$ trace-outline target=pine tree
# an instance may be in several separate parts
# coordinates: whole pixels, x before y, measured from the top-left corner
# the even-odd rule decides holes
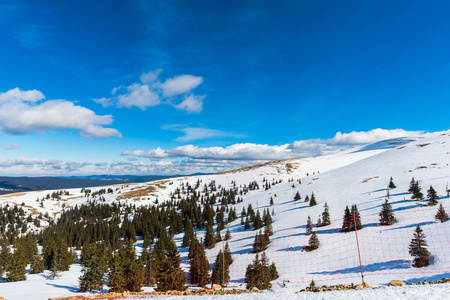
[[[414,200],[422,200],[423,198],[423,193],[421,192],[421,188],[419,184],[419,181],[415,181],[414,178],[411,179],[409,190],[408,188],[408,193],[412,194],[411,199]]]
[[[1,278],[3,273],[6,272],[7,267],[9,263],[11,254],[10,248],[6,243],[6,239],[2,239],[1,241],[0,262],[0,278]]]
[[[263,234],[261,231],[255,235],[255,239],[253,245],[253,252],[256,253],[260,252],[265,250],[270,242],[270,239],[268,234],[267,233]]]
[[[346,206],[343,219],[342,231],[345,232],[349,232],[352,222],[352,216],[348,207],[349,206]]]
[[[245,230],[246,230],[250,229],[250,225],[249,216],[246,216],[245,222],[244,225]]]
[[[211,279],[212,284],[217,284],[224,285],[228,283],[230,279],[229,268],[229,264],[225,263],[225,266],[224,263],[224,257],[225,259],[224,253],[220,250],[216,258],[213,269]]]
[[[449,217],[441,203],[437,213],[435,217],[436,220],[438,220],[443,223],[449,220]]]
[[[391,176],[390,181],[388,187],[390,189],[395,189],[396,187],[396,186],[393,181],[393,179]]]
[[[231,237],[231,233],[229,229],[227,229],[225,236],[225,240],[227,241],[231,239],[232,235]]]
[[[143,285],[146,286],[153,286],[155,283],[155,269],[156,261],[153,250],[151,248],[147,250],[147,248],[144,248],[141,257],[141,261],[144,266],[143,271]]]
[[[410,182],[409,188],[408,191],[409,194],[413,194],[414,189],[416,185],[416,182],[413,176],[412,179]]]
[[[304,202],[309,202],[310,200],[309,195],[306,195]]]
[[[249,289],[256,287],[261,290],[264,289],[271,289],[271,283],[269,282],[277,278],[278,274],[277,270],[275,265],[273,264],[269,266],[269,262],[264,252],[263,252],[260,259],[258,253],[256,256],[252,264],[249,264],[247,267],[245,277],[246,288]]]
[[[106,262],[104,258],[104,248],[93,243],[89,249],[85,249],[89,252],[89,256],[86,254],[88,253],[82,254],[83,260],[82,276],[79,277],[79,283],[81,291],[86,291],[101,290],[103,286],[104,280],[104,276],[107,271],[107,267]]]
[[[191,244],[189,251],[190,267],[190,284],[197,284],[203,287],[207,284],[210,283],[211,279],[209,273],[210,269],[208,261],[206,257],[205,249],[201,246],[197,240],[194,240]]]
[[[430,254],[426,247],[428,246],[425,239],[426,238],[422,230],[418,224],[413,235],[413,238],[410,243],[409,248],[409,253],[414,259],[413,267],[419,268],[427,266],[430,264]]]
[[[312,229],[313,227],[312,222],[310,216],[308,216],[308,218],[306,226],[306,234],[309,235],[312,233]]]
[[[274,201],[272,196],[270,199],[269,205],[272,206],[274,205]]]
[[[356,204],[353,204],[351,210],[351,223],[350,230],[353,231],[354,231],[356,227],[356,230],[360,230],[362,227],[362,225],[360,215]],[[356,223],[355,225],[355,221],[356,219]]]
[[[329,208],[327,204],[328,203],[325,203],[324,208],[324,210],[322,214],[322,226],[327,226],[331,224],[330,217]]]
[[[301,200],[301,196],[299,192],[297,191],[294,197],[294,201],[296,201]]]
[[[257,230],[263,227],[263,222],[261,218],[261,216],[259,212],[259,209],[256,214],[255,219],[253,225],[253,230]]]
[[[228,242],[225,243],[224,254],[225,258],[225,262],[227,266],[231,265],[233,261],[231,252],[229,246]]]
[[[387,199],[386,199],[384,204],[382,205],[382,209],[379,215],[380,217],[380,225],[385,226],[391,225],[396,222],[396,218],[395,217],[391,206]]]
[[[205,242],[206,247],[211,248],[212,248],[215,246],[216,242],[216,238],[214,234],[214,230],[213,227],[212,222],[208,222],[207,225],[206,229]]]
[[[309,204],[309,206],[313,206],[317,205],[316,199],[314,193],[312,193],[311,198]]]
[[[437,204],[437,199],[439,199],[439,198],[436,192],[432,186],[430,186],[429,190],[427,192],[427,196],[428,204],[429,206],[433,206]]]
[[[191,242],[192,241],[194,237],[194,233],[193,226],[189,218],[186,219],[185,228],[185,232],[183,238],[181,247],[185,248],[190,246]]]
[[[162,291],[175,290],[182,291],[186,289],[185,285],[187,280],[184,275],[184,271],[180,268],[181,260],[180,255],[176,246],[173,240],[169,240],[167,248],[165,251],[166,258],[156,263],[156,279],[157,291]]]
[[[18,244],[16,244],[14,253],[12,254],[8,265],[6,269],[7,277],[6,275],[6,280],[9,282],[13,282],[26,280],[26,267],[27,263],[25,257],[24,249]]]
[[[309,242],[308,246],[305,247],[305,251],[309,252],[312,251],[313,251],[319,248],[320,244],[317,233],[315,232],[313,232],[309,240]]]
[[[44,272],[45,268],[45,265],[43,259],[42,254],[38,253],[36,253],[33,257],[30,264],[30,274],[36,274]]]

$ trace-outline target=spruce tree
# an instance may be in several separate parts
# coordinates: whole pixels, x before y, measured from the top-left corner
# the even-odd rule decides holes
[[[314,193],[312,193],[311,198],[309,204],[309,206],[313,206],[317,205],[316,199]]]
[[[342,229],[343,232],[349,232],[352,222],[352,216],[348,207],[347,205],[344,212],[344,213]]]
[[[272,206],[274,205],[274,201],[272,196],[270,199],[269,205]]]
[[[327,203],[325,203],[324,208],[324,210],[322,214],[322,226],[327,226],[331,224],[330,217],[329,209]]]
[[[10,260],[11,253],[10,248],[6,243],[6,239],[2,239],[1,241],[0,258],[0,278],[2,277],[2,273],[6,272],[7,267]]]
[[[427,192],[427,196],[428,204],[429,206],[433,206],[437,204],[438,203],[437,199],[439,199],[439,198],[436,192],[432,186],[430,186],[429,190]]]
[[[16,241],[14,253],[11,255],[8,266],[7,265],[6,272],[7,273],[6,280],[9,282],[21,281],[26,280],[26,267],[27,263],[26,258],[26,249],[24,249],[23,244]]]
[[[250,228],[250,224],[249,217],[247,214],[244,225],[245,230],[251,229]]]
[[[88,256],[85,254],[81,256],[84,257],[83,263],[82,274],[79,278],[80,291],[86,291],[101,290],[103,286],[104,280],[104,276],[107,271],[107,267],[106,262],[104,258],[104,251],[105,249],[101,246],[99,246],[94,242],[88,251],[90,255]]]
[[[385,226],[391,225],[396,222],[396,218],[395,217],[391,206],[387,199],[386,199],[384,204],[382,205],[382,209],[379,215],[380,217],[380,225]]]
[[[412,194],[411,199],[414,200],[422,200],[423,198],[423,193],[421,192],[421,188],[419,184],[419,181],[415,181],[414,178],[411,179],[409,190],[408,188],[408,193]]]
[[[443,223],[449,220],[449,217],[444,208],[442,204],[442,202],[439,207],[438,211],[435,217],[436,220],[438,220]]]
[[[425,239],[426,238],[422,230],[418,224],[413,235],[413,238],[410,243],[409,248],[409,253],[414,259],[413,267],[419,268],[427,266],[430,264],[430,254],[426,247],[428,246]]]
[[[301,200],[301,196],[299,192],[297,191],[294,197],[294,201],[296,201]]]
[[[396,186],[393,181],[393,179],[391,176],[390,181],[388,187],[390,189],[395,189],[396,187]]]
[[[315,232],[313,232],[309,240],[308,246],[305,247],[305,251],[309,252],[312,251],[313,251],[319,248],[320,244],[317,233]]]
[[[213,227],[212,222],[208,222],[207,225],[206,229],[205,242],[206,247],[211,248],[212,248],[215,246],[216,242],[216,236],[215,236]]]
[[[183,238],[181,247],[185,248],[190,246],[192,239],[193,241],[194,236],[194,232],[192,224],[189,218],[186,219],[185,228],[185,232]]]
[[[216,258],[213,269],[211,279],[212,284],[219,284],[223,286],[224,285],[228,283],[230,279],[229,268],[229,264],[225,263],[224,265],[224,257],[225,259],[224,253],[220,250]]]
[[[261,216],[259,212],[259,209],[256,214],[255,219],[253,225],[253,230],[257,230],[263,227],[263,222],[261,218]]]
[[[146,286],[153,286],[155,283],[155,269],[156,261],[153,250],[150,248],[151,249],[144,248],[141,257],[141,261],[144,266],[143,271],[143,285]]]
[[[187,280],[185,276],[184,277],[184,272],[180,265],[181,263],[181,258],[175,243],[172,239],[170,239],[164,252],[165,254],[165,258],[157,262],[156,267],[156,279],[157,291],[163,291],[173,290],[182,291],[186,289],[185,285]]]
[[[304,202],[309,202],[310,200],[309,195],[306,195]]]
[[[261,290],[264,289],[270,289],[271,285],[270,281],[276,279],[278,275],[275,264],[270,265],[267,257],[264,252],[261,255],[261,259],[259,258],[259,254],[257,254],[252,264],[249,264],[247,267],[245,277],[246,288],[251,289],[255,287]]]
[[[227,229],[225,236],[225,240],[227,241],[231,239],[231,233],[229,229]]]
[[[312,222],[310,216],[308,216],[308,218],[306,226],[306,234],[309,235],[312,233],[312,229],[313,227]]]
[[[362,227],[361,218],[356,204],[353,204],[351,210],[351,225],[350,230],[352,231],[356,229],[356,230],[360,230]],[[355,223],[356,220],[356,225]]]
[[[210,269],[208,261],[206,257],[205,249],[201,246],[197,240],[194,240],[191,244],[189,251],[190,267],[190,284],[197,284],[203,287],[207,284],[210,283],[211,279],[209,273]]]
[[[253,252],[256,253],[260,252],[265,250],[270,242],[270,239],[268,234],[266,233],[263,234],[261,231],[255,235],[255,239],[253,245]]]
[[[44,272],[45,268],[45,265],[43,259],[42,254],[38,253],[36,253],[33,257],[30,264],[30,274],[36,274]]]
[[[226,241],[224,250],[225,262],[227,266],[231,265],[233,261],[231,252],[229,246],[228,241],[227,243]]]

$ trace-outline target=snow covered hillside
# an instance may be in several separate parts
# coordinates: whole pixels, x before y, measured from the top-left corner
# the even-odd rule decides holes
[[[277,161],[220,174],[177,178],[144,183],[91,188],[89,192],[85,189],[69,189],[57,197],[51,198],[55,191],[41,191],[0,196],[0,206],[19,204],[27,213],[36,216],[42,214],[41,227],[45,226],[50,218],[56,218],[65,209],[94,200],[106,203],[120,202],[139,205],[154,205],[170,199],[180,186],[189,184],[193,186],[199,181],[206,185],[214,181],[217,186],[228,188],[235,186],[241,188],[248,187],[250,182],[256,182],[260,188],[238,196],[244,200],[232,206],[238,213],[237,219],[227,225],[232,237],[228,242],[234,259],[230,269],[230,286],[244,287],[245,268],[255,257],[252,247],[256,232],[251,229],[245,230],[240,219],[240,212],[250,204],[255,211],[259,210],[262,215],[267,208],[273,215],[273,232],[266,253],[270,262],[275,262],[280,276],[272,283],[275,290],[299,291],[314,280],[317,285],[361,282],[361,268],[367,282],[372,286],[385,285],[394,278],[413,283],[423,279],[434,280],[450,276],[450,222],[440,223],[435,218],[439,203],[450,213],[450,198],[447,191],[450,180],[450,131],[421,139],[397,139],[352,149],[333,155]],[[0,282],[0,295],[10,299],[37,299],[74,294],[78,286],[80,265],[72,265],[71,270],[56,280],[47,280],[44,274],[28,275],[27,281],[11,283]],[[423,229],[431,256],[431,264],[423,268],[412,268],[413,259],[407,251],[417,224]],[[304,251],[310,237],[306,232],[308,216],[315,225],[323,212],[325,202],[329,206],[332,224],[322,227],[313,227],[320,241],[320,248],[310,252]],[[345,207],[358,206],[363,227],[358,232],[359,254],[355,232],[341,232]],[[386,197],[392,206],[397,222],[389,226],[379,226],[379,214]],[[412,177],[418,180],[425,197],[420,201],[411,200],[408,190]],[[439,197],[437,206],[427,206],[426,193],[430,186],[434,187]],[[217,254],[224,246],[219,242],[213,249],[206,250],[209,263],[213,264]],[[180,246],[183,266],[188,271],[187,249]],[[314,206],[304,200],[313,194],[318,204]],[[387,189],[391,176],[396,185],[396,189]],[[29,222],[28,229],[36,232],[41,229]],[[175,235],[176,244],[181,245],[183,234]],[[300,200],[293,200],[297,192],[302,196]],[[202,238],[205,230],[198,230],[197,235]],[[139,239],[136,245],[139,249],[143,244]],[[33,290],[43,291],[33,295]]]

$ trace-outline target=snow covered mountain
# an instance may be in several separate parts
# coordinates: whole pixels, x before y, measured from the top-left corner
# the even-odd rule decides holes
[[[50,198],[53,191],[40,191],[0,196],[0,205],[21,205],[26,212],[34,215],[45,214],[50,218],[57,218],[62,210],[79,205],[93,199],[92,193],[104,188],[110,191],[95,199],[107,203],[118,202],[151,205],[168,199],[182,183],[193,185],[200,179],[203,185],[215,180],[216,185],[227,188],[248,186],[250,182],[256,181],[260,188],[241,195],[243,202],[233,205],[238,213],[238,219],[226,225],[233,235],[229,243],[234,261],[230,268],[231,285],[240,286],[243,282],[246,267],[255,257],[252,246],[256,231],[246,230],[241,223],[239,213],[250,204],[262,214],[267,208],[273,213],[273,234],[266,253],[270,261],[276,263],[280,277],[273,284],[275,289],[282,289],[284,285],[294,290],[305,287],[312,280],[321,285],[342,283],[361,282],[361,269],[370,285],[386,285],[391,279],[401,279],[407,282],[416,282],[420,280],[450,277],[450,222],[440,223],[435,220],[438,206],[427,206],[427,200],[413,201],[407,191],[412,178],[419,181],[426,199],[426,192],[431,185],[436,190],[441,204],[450,212],[450,198],[447,191],[450,180],[450,130],[419,139],[406,138],[385,141],[370,145],[362,146],[333,155],[277,161],[220,174],[173,178],[146,183],[128,184],[92,188],[90,196],[80,189],[70,189],[57,199]],[[76,264],[67,274],[49,287],[45,278],[39,275],[29,275],[27,281],[39,290],[47,286],[36,299],[60,295],[70,295],[76,290],[80,269]],[[417,225],[421,226],[427,238],[432,262],[430,266],[423,268],[413,268],[408,246]],[[331,225],[324,227],[313,227],[320,240],[320,248],[311,252],[303,251],[310,237],[305,230],[308,217],[315,223],[323,211],[327,202],[331,216]],[[358,232],[359,254],[355,232],[343,233],[341,229],[345,208],[357,204],[364,227]],[[378,225],[381,207],[388,196],[398,222],[388,226]],[[0,283],[0,294],[8,299],[17,299],[16,287],[22,283]],[[207,251],[208,260],[212,264],[218,252],[223,246],[220,242],[216,247]],[[313,192],[318,204],[313,206],[303,200],[311,196]],[[187,249],[180,248],[183,260],[183,266],[187,268]],[[387,188],[391,176],[397,187],[391,190]],[[181,244],[182,234],[175,236],[176,243]],[[294,196],[299,191],[302,200],[295,201]],[[40,230],[29,223],[28,230]],[[42,227],[47,224],[45,216],[41,223]],[[197,231],[198,236],[203,236],[204,231]],[[268,181],[271,188],[263,188]],[[138,241],[137,247],[142,246],[142,241]],[[58,285],[59,280],[64,280],[64,284]],[[274,205],[268,205],[272,197]]]

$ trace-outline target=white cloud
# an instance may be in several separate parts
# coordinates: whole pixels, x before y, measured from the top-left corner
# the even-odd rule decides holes
[[[15,150],[20,148],[17,144],[13,143],[13,144],[6,145],[4,148],[8,150]]]
[[[158,80],[159,75],[162,71],[162,69],[158,69],[154,71],[150,71],[146,73],[143,73],[140,77],[141,82],[145,84],[150,84],[156,82],[157,78]]]
[[[174,107],[180,110],[185,110],[189,113],[200,113],[203,109],[203,99],[207,96],[201,96],[189,95],[179,104]]]
[[[196,160],[200,159],[205,160],[228,160],[251,161],[261,161],[285,159],[290,158],[316,156],[331,154],[360,145],[374,143],[382,140],[400,137],[418,137],[425,136],[426,133],[419,131],[413,131],[376,129],[368,132],[353,132],[349,134],[343,134],[339,132],[331,139],[313,139],[297,141],[289,144],[279,145],[273,145],[246,143],[233,144],[227,147],[200,147],[192,145],[187,145],[169,149],[163,149],[159,148],[146,151],[142,150],[126,151],[121,155],[154,158],[187,158]],[[208,134],[207,130],[204,134]]]
[[[28,91],[22,91],[16,88],[0,94],[0,126],[5,133],[20,134],[31,132],[41,132],[56,129],[75,129],[85,136],[97,138],[103,138],[113,136],[121,136],[120,132],[116,129],[102,127],[112,123],[113,119],[111,115],[100,116],[91,110],[81,106],[76,105],[72,102],[64,100],[57,100],[39,101],[45,99],[44,95],[40,92],[36,90]]]
[[[39,91],[35,89],[26,91],[22,91],[17,86],[16,88],[6,91],[8,92],[0,93],[0,104],[6,102],[25,102],[23,101],[32,102],[36,102],[45,99],[45,96]]]
[[[327,144],[338,145],[349,145],[368,144],[377,142],[383,140],[402,137],[416,137],[421,136],[425,133],[422,131],[407,131],[400,129],[389,130],[377,128],[370,131],[364,132],[357,132],[345,133],[337,132],[335,136],[332,139],[326,140]]]
[[[127,93],[117,96],[117,105],[120,107],[125,107],[129,108],[135,106],[142,110],[144,110],[149,107],[156,106],[162,103],[158,94],[151,90],[149,86],[144,84],[135,83],[125,88]]]
[[[157,68],[157,70],[144,73],[140,76],[140,83],[134,83],[128,86],[122,86],[113,88],[111,93],[112,97],[108,98],[104,97],[93,100],[105,107],[110,106],[125,107],[129,108],[133,107],[137,107],[143,111],[150,107],[156,106],[162,104],[168,104],[180,110],[184,110],[190,113],[200,113],[203,109],[203,101],[206,95],[197,95],[191,94],[191,91],[199,86],[203,81],[202,76],[194,76],[189,74],[176,76],[168,79],[161,83],[158,78],[162,70]]]
[[[243,134],[241,134],[228,132],[220,130],[211,129],[202,127],[190,127],[186,125],[179,124],[167,125],[160,127],[165,130],[178,131],[184,133],[184,135],[175,139],[175,141],[182,142],[188,142],[213,138],[222,137],[227,137],[242,138],[247,136]]]
[[[163,92],[163,96],[170,97],[176,95],[184,94],[188,93],[199,86],[203,82],[203,78],[200,76],[195,76],[187,74],[188,75],[181,75],[168,79],[160,85]]]

